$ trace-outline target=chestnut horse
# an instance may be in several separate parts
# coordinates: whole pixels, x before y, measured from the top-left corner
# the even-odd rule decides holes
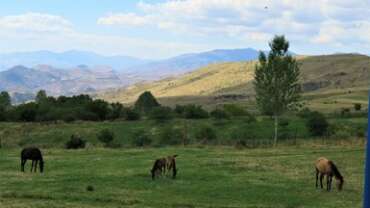
[[[24,148],[21,153],[21,171],[24,172],[24,167],[27,160],[32,160],[31,171],[32,173],[32,171],[36,172],[38,163],[39,162],[40,171],[42,174],[44,167],[44,163],[41,151],[38,148],[34,147],[30,147],[28,148]]]
[[[337,181],[337,187],[339,191],[341,191],[343,187],[344,181],[343,177],[336,166],[333,162],[323,157],[320,157],[316,162],[315,166],[316,170],[316,188],[318,188],[318,183],[319,177],[320,175],[320,185],[321,189],[323,189],[323,185],[322,181],[325,175],[326,175],[327,183],[327,191],[330,191],[331,189],[332,182],[332,178],[335,177]]]

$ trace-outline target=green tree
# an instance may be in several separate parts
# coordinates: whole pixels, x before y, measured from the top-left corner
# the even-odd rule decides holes
[[[284,36],[275,36],[273,40],[269,44],[271,51],[269,52],[268,57],[261,51],[259,55],[259,64],[257,64],[255,71],[255,77],[254,86],[256,94],[256,100],[258,107],[263,114],[268,114],[273,116],[275,129],[274,134],[274,144],[277,145],[278,131],[278,121],[280,116],[289,109],[294,109],[299,103],[301,88],[299,82],[300,70],[297,61],[288,53],[289,43]]]
[[[7,108],[10,106],[11,106],[11,98],[8,92],[4,91],[3,90],[0,94],[0,107]]]
[[[159,106],[154,108],[153,108],[149,115],[150,118],[157,121],[158,122],[164,122],[169,120],[173,118],[173,113],[171,108],[169,107],[163,106]]]
[[[46,101],[47,99],[47,95],[45,90],[42,90],[38,91],[35,99],[36,103],[40,104],[41,103]]]
[[[92,101],[92,102],[88,104],[88,109],[90,112],[95,114],[99,120],[105,120],[107,118],[109,111],[109,106],[107,102],[103,100],[99,99],[95,100]]]
[[[154,108],[160,106],[160,105],[150,91],[145,91],[145,92],[141,94],[135,103],[135,110],[140,111],[138,112],[143,112],[147,113],[151,111]]]

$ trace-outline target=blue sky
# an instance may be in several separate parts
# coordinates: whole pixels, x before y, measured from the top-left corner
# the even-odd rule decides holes
[[[243,48],[250,47],[263,50],[267,49],[269,40],[276,34],[285,34],[291,43],[291,51],[302,54],[326,54],[340,52],[356,52],[370,55],[370,0],[317,0],[313,1],[301,0],[165,0],[120,1],[116,0],[3,0],[0,7],[0,53],[20,51],[49,50],[53,51],[84,50],[112,56],[117,54],[156,59],[169,57],[184,53],[210,50],[220,48]]]

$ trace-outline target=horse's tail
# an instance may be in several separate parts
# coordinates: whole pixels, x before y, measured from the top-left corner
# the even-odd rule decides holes
[[[329,163],[333,172],[334,176],[342,181],[343,179],[343,177],[339,171],[337,167],[334,163],[335,162],[329,161]]]

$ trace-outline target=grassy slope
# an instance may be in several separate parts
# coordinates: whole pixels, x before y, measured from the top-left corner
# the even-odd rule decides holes
[[[163,104],[172,105],[179,103],[201,103],[205,105],[212,105],[233,102],[250,102],[253,98],[253,88],[252,83],[254,72],[255,62],[241,62],[237,63],[232,63],[214,64],[209,66],[176,78],[167,79],[152,83],[144,83],[135,85],[128,88],[111,92],[101,95],[105,99],[113,101],[117,101],[125,103],[130,103],[137,99],[139,94],[146,90],[151,91]],[[364,93],[369,89],[370,81],[370,58],[367,56],[351,54],[345,54],[343,55],[315,56],[311,57],[299,57],[299,61],[301,65],[302,77],[302,83],[311,83],[318,84],[323,83],[327,86],[321,89],[307,93],[308,97],[306,100],[311,105],[320,109],[327,109],[352,106],[353,102],[367,103],[367,94]],[[224,97],[223,95],[243,95],[237,99]],[[328,105],[325,99],[330,99],[330,101],[336,101],[335,105]],[[351,95],[347,95],[349,91],[351,91]],[[319,104],[325,104],[323,107]]]
[[[315,146],[291,148],[240,150],[229,148],[206,148],[200,149],[190,148],[138,149],[122,150],[90,149],[75,151],[48,149],[44,151],[46,162],[46,171],[43,175],[27,173],[20,173],[19,168],[19,149],[8,150],[0,149],[0,207],[6,208],[57,207],[77,207],[81,208],[104,207],[237,207],[285,208],[290,207],[316,207],[334,208],[361,207],[363,180],[364,150],[362,146]],[[315,180],[313,164],[319,156],[327,156],[336,162],[345,178],[346,183],[342,192],[328,192],[315,189]],[[150,179],[149,172],[154,158],[175,153],[179,154],[178,161],[179,174],[177,179],[162,178],[156,181]],[[94,186],[95,192],[89,192],[85,190],[88,185]]]

